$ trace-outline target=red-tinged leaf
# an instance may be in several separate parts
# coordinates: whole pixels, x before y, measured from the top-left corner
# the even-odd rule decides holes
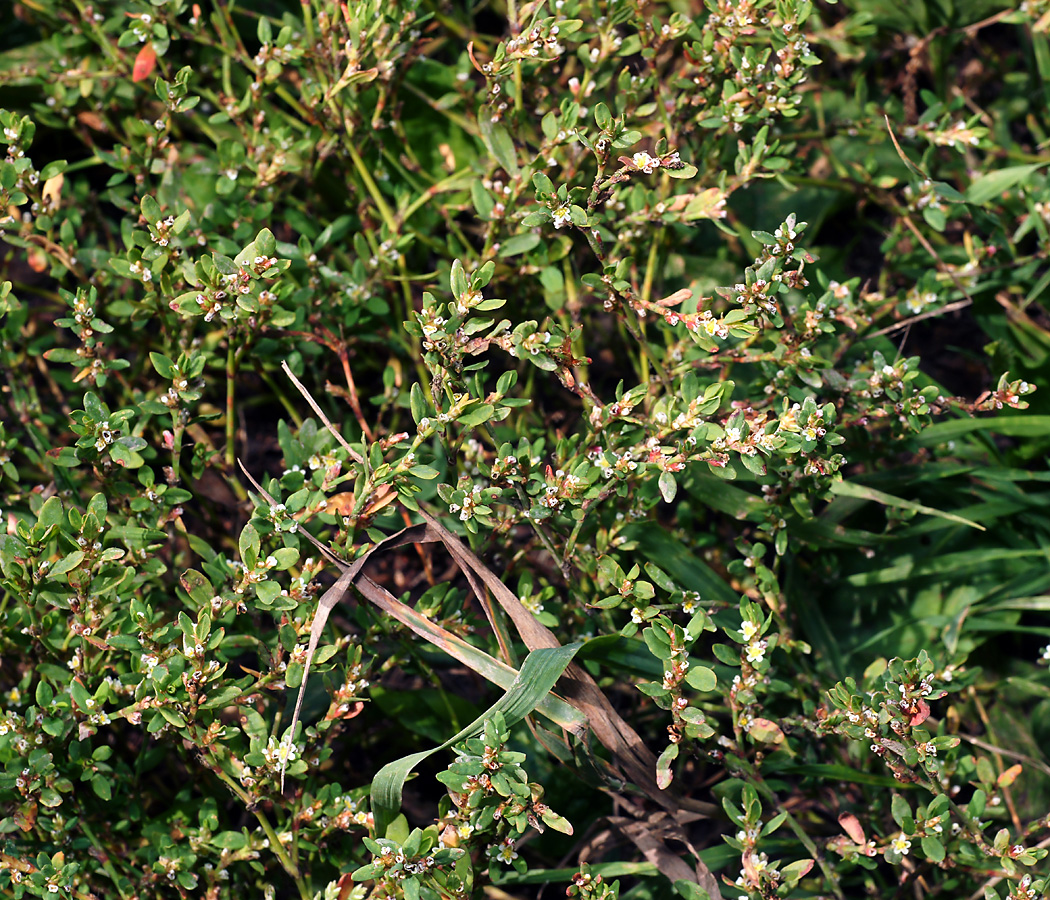
[[[839,824],[856,845],[862,845],[866,844],[866,838],[865,833],[857,817],[851,813],[841,813],[838,818]]]
[[[352,704],[344,704],[347,708],[344,712],[341,705],[331,708],[325,717],[325,721],[336,719],[352,719],[361,713],[365,707],[364,703],[359,700]]]
[[[749,730],[749,734],[759,742],[777,744],[782,743],[785,739],[785,735],[778,724],[766,718],[756,718],[752,720]]]
[[[97,131],[106,131],[106,126],[104,121],[97,113],[90,111],[83,111],[76,114],[76,119],[83,124]]]
[[[152,73],[156,65],[157,58],[155,49],[154,49],[151,41],[142,46],[136,57],[133,68],[132,80],[137,83],[149,77]]]
[[[679,753],[679,745],[675,743],[670,743],[660,755],[657,761],[657,783],[660,788],[664,790],[669,787],[673,779],[673,770],[672,765]]]
[[[920,725],[929,717],[931,710],[929,705],[926,700],[919,698],[916,710],[911,716],[909,720],[909,725],[913,727]]]
[[[1006,787],[1010,786],[1022,772],[1023,768],[1021,764],[1015,764],[1000,774],[997,779],[998,786]]]
[[[35,800],[30,800],[20,806],[14,815],[14,820],[17,826],[24,832],[29,832],[35,827],[38,810],[38,806]]]
[[[29,248],[27,253],[26,260],[31,269],[35,272],[40,273],[44,271],[48,268],[48,259],[46,254],[38,248]]]
[[[804,859],[792,862],[783,868],[781,874],[782,878],[786,884],[791,885],[796,884],[810,872],[816,862],[812,859]]]

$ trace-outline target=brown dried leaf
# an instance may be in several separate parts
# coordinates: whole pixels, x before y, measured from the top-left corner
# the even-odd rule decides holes
[[[76,114],[77,120],[91,129],[101,132],[106,130],[106,126],[101,117],[96,113],[92,111],[81,111]]]
[[[42,198],[57,207],[60,201],[61,190],[64,183],[64,174],[60,173],[46,180],[42,189]]]
[[[696,883],[696,877],[691,867],[677,854],[672,852],[658,836],[661,830],[658,826],[661,813],[654,813],[645,819],[637,820],[624,817],[608,817],[607,821],[635,844],[649,862],[656,866],[660,872],[672,881],[685,880]],[[710,891],[712,898],[720,897],[716,883],[714,892]]]

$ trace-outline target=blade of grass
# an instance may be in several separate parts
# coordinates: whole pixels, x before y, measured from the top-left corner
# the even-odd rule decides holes
[[[836,495],[869,500],[888,506],[911,510],[915,512],[938,517],[984,531],[984,526],[962,517],[882,492],[870,487],[846,481],[832,483],[830,488],[831,492]]]
[[[385,765],[372,781],[371,793],[376,835],[385,835],[387,828],[400,811],[404,782],[415,766],[433,754],[479,732],[484,726],[485,721],[499,711],[503,714],[508,726],[515,724],[535,709],[549,694],[582,643],[578,642],[556,648],[547,648],[534,651],[527,656],[506,694],[473,722],[439,746],[407,756]]]
[[[924,429],[918,439],[921,444],[928,446],[938,445],[976,431],[991,431],[998,434],[1015,437],[1043,437],[1050,433],[1050,415],[1027,415],[1025,416],[999,416],[992,418],[959,419],[936,423]]]
[[[907,557],[894,565],[879,569],[855,573],[846,577],[845,582],[857,587],[864,587],[876,584],[886,584],[924,577],[941,577],[977,568],[991,563],[1040,556],[1044,554],[1039,549],[1021,549],[1013,550],[1000,548],[991,550],[964,552],[945,554],[933,559]]]

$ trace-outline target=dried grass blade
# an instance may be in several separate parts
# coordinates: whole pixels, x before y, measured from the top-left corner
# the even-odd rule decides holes
[[[671,851],[661,839],[668,823],[666,819],[661,823],[664,814],[658,813],[642,820],[619,817],[610,817],[605,820],[634,843],[649,862],[655,865],[661,873],[672,882],[685,881],[697,884],[710,895],[710,900],[723,900],[717,880],[704,863],[698,861],[696,871],[677,854]]]
[[[671,812],[677,810],[681,804],[668,792],[661,789],[655,779],[656,757],[645,745],[631,726],[620,717],[591,676],[575,663],[567,668],[562,680],[563,695],[578,709],[585,714],[596,737],[613,755],[614,762],[621,767],[625,775],[652,799]],[[522,639],[530,649],[560,646],[556,636],[536,619],[490,569],[452,533],[421,508],[419,513],[440,538],[464,572],[473,571],[488,588],[514,623]]]
[[[368,464],[364,457],[350,446],[330,421],[309,392],[292,372],[286,361],[282,361],[282,368],[286,374],[321,420],[324,425],[353,460],[357,462],[367,470]]]

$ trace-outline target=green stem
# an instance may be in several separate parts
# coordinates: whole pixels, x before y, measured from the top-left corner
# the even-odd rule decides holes
[[[103,160],[95,154],[90,157],[76,161],[66,166],[63,174],[67,174],[84,169],[103,164]]]
[[[554,547],[541,522],[536,521],[528,514],[531,504],[521,485],[515,484],[515,489],[525,517],[538,537],[541,543],[562,571],[568,582],[568,575],[562,561]]]
[[[74,0],[74,4],[80,16],[80,21],[86,24],[96,43],[101,47],[117,68],[123,71],[127,71],[127,63],[112,45],[109,39],[92,15],[87,14],[83,0]]]
[[[312,0],[302,0],[301,7],[308,47],[313,47],[315,42],[315,36],[312,9]]]
[[[408,205],[401,215],[401,221],[405,222],[421,207],[432,200],[435,194],[448,190],[458,189],[458,182],[466,178],[471,174],[471,169],[466,167],[450,175],[421,192],[419,196]]]
[[[392,240],[399,232],[398,222],[361,157],[354,146],[349,131],[345,134],[344,143],[358,173],[389,231]],[[408,270],[404,255],[398,257],[398,267],[402,277],[401,284],[405,321],[411,321],[414,312],[414,308]],[[418,358],[420,354],[419,340],[413,335],[411,339],[414,356]]]
[[[232,470],[236,464],[235,441],[235,397],[236,357],[234,337],[234,330],[232,329],[228,332],[227,341],[226,376],[226,441],[225,458],[227,469]]]
[[[436,112],[444,116],[451,122],[459,127],[466,133],[476,137],[481,137],[477,125],[466,118],[440,106],[436,101],[418,87],[409,82],[404,82],[402,86],[425,102]]]
[[[515,90],[514,108],[516,113],[520,114],[523,108],[523,84],[520,60],[515,60],[512,65]],[[512,36],[517,37],[520,30],[516,0],[507,0],[507,15]]]
[[[179,412],[173,410],[172,415],[172,472],[173,484],[177,484],[180,478],[180,465],[181,447],[184,428],[183,424],[179,420]]]
[[[836,871],[828,865],[825,859],[809,836],[789,811],[782,810],[786,816],[786,822],[814,860],[816,861],[833,893],[840,900],[845,900]],[[781,808],[781,804],[773,791],[768,787],[757,773],[753,771],[745,774],[745,780],[750,784],[774,807]]]
[[[291,119],[288,121],[297,123],[299,130],[305,133],[309,128],[308,122],[314,121],[314,117],[288,90],[285,86],[280,84],[275,87],[275,93],[286,103],[300,116],[302,121]]]
[[[270,848],[275,854],[285,870],[294,880],[298,889],[301,900],[311,900],[311,894],[301,874],[292,861],[265,814],[255,806],[255,802],[230,776],[220,769],[214,768],[215,773],[245,805],[248,809],[252,810],[268,840]]]
[[[371,174],[353,144],[351,136],[347,133],[344,144],[359,175],[389,231],[393,238],[398,232],[398,225],[393,213],[379,189]]]
[[[109,856],[104,850],[97,837],[90,827],[86,816],[79,816],[78,821],[78,826],[85,834],[97,852],[97,857],[101,862],[104,869],[123,900],[128,897],[123,888],[120,878],[114,868]]]

